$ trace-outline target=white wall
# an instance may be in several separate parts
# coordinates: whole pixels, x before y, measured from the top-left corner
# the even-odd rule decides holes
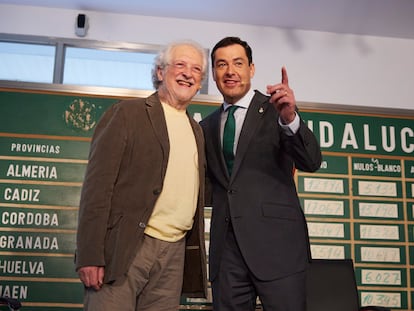
[[[127,42],[151,44],[164,44],[177,39],[194,39],[210,50],[216,42],[227,35],[238,36],[249,42],[253,49],[253,57],[256,67],[256,75],[253,80],[253,87],[264,92],[266,84],[272,84],[280,81],[280,69],[283,65],[287,67],[291,86],[294,90],[298,101],[358,106],[390,108],[413,109],[414,95],[414,40],[337,34],[331,33],[210,22],[120,14],[8,5],[0,5],[0,33],[32,35],[67,38],[77,38],[74,33],[75,18],[80,12],[88,15],[90,27],[86,39],[115,42]],[[214,82],[210,80],[209,95],[218,96]]]

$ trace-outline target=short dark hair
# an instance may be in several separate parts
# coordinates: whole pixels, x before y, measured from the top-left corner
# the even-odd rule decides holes
[[[246,41],[241,40],[239,37],[225,37],[216,44],[213,48],[211,52],[211,63],[212,67],[214,67],[215,53],[218,48],[226,47],[228,46],[237,44],[242,46],[244,48],[246,55],[248,59],[249,65],[252,64],[252,50],[251,48]]]

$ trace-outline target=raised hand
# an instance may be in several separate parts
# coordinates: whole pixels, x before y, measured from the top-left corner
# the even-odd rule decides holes
[[[293,90],[289,87],[287,70],[283,66],[281,70],[282,76],[281,83],[276,84],[267,86],[267,94],[271,95],[269,102],[273,104],[277,111],[278,111],[283,123],[288,124],[294,120],[296,113],[295,114],[296,106],[296,102]]]

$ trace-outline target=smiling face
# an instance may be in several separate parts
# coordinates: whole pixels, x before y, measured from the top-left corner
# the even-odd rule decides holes
[[[234,104],[244,96],[249,90],[251,86],[251,79],[254,75],[255,69],[253,63],[249,64],[248,58],[244,49],[241,45],[237,44],[222,47],[217,49],[214,54],[213,77],[219,90],[227,103]]]
[[[177,109],[186,109],[194,95],[201,89],[201,84],[203,76],[203,55],[193,47],[189,45],[180,45],[173,48],[168,64],[162,68],[158,68],[157,73],[159,81],[162,81],[158,90],[159,94],[161,100],[169,104]]]

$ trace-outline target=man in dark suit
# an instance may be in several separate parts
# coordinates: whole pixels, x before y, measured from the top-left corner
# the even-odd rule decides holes
[[[312,172],[320,168],[321,152],[315,136],[299,117],[293,92],[289,87],[286,69],[282,67],[282,83],[266,87],[269,96],[251,90],[251,80],[255,72],[251,49],[247,43],[236,37],[226,37],[216,44],[211,53],[214,80],[224,99],[223,105],[201,122],[205,137],[208,174],[211,185],[212,216],[210,233],[209,276],[212,283],[213,307],[215,311],[249,311],[255,309],[257,296],[267,311],[305,311],[305,269],[310,259],[310,250],[306,222],[297,194],[293,174],[295,169]],[[233,124],[234,141],[229,154],[227,128],[230,111],[233,106],[238,106],[234,113],[235,128]]]
[[[110,107],[100,119],[92,139],[88,165],[81,194],[77,237],[76,268],[85,287],[84,309],[90,311],[122,310],[151,311],[177,311],[181,294],[194,297],[206,297],[207,288],[203,209],[204,204],[205,156],[203,135],[199,124],[189,116],[186,110],[191,100],[201,87],[201,83],[205,73],[207,60],[204,49],[194,42],[174,42],[161,51],[155,60],[152,79],[157,92],[146,98],[124,100]]]

